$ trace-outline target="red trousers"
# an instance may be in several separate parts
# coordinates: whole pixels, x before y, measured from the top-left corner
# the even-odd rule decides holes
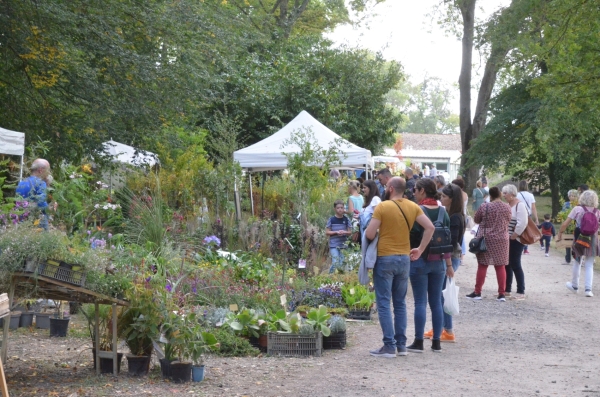
[[[488,268],[488,265],[478,264],[476,279],[475,290],[473,291],[477,294],[480,294],[485,280]],[[498,294],[504,294],[506,285],[506,273],[505,266],[493,266],[495,270],[498,284]]]

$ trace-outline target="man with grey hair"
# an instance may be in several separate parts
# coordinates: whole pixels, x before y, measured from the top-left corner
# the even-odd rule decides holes
[[[16,193],[24,199],[30,204],[35,204],[36,207],[40,209],[43,215],[40,226],[47,230],[48,226],[48,217],[46,213],[46,210],[48,206],[46,199],[47,195],[47,185],[45,181],[50,176],[50,165],[48,161],[44,159],[39,158],[34,160],[30,168],[31,172],[31,176],[21,181],[16,188]]]
[[[441,175],[437,175],[434,179],[434,181],[436,185],[437,190],[441,195],[442,190],[446,184],[445,181],[444,177]]]

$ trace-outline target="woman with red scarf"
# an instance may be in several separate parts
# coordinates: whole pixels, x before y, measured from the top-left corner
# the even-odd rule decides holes
[[[443,254],[430,254],[426,248],[418,260],[411,261],[410,270],[410,278],[415,304],[414,320],[415,326],[415,339],[412,345],[407,347],[408,352],[423,353],[423,343],[426,318],[426,309],[428,301],[432,316],[433,333],[431,349],[435,352],[441,352],[440,338],[442,333],[443,323],[443,310],[441,302],[442,287],[445,276],[453,277],[454,273],[451,261],[451,253]],[[432,179],[419,179],[416,183],[414,195],[422,210],[432,222],[437,221],[440,211],[444,212],[444,226],[450,228],[450,219],[444,208],[439,206],[437,188]],[[411,248],[420,246],[423,235],[423,228],[416,222],[410,231],[410,242]]]

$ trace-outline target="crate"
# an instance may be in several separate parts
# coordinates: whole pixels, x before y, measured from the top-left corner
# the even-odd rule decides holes
[[[323,350],[336,349],[345,349],[347,340],[346,335],[346,331],[338,332],[339,333],[332,334],[328,337],[323,337]]]
[[[67,264],[63,262],[49,260],[45,263],[41,263],[37,265],[37,274],[40,275],[79,286],[84,286],[86,277],[86,273],[81,270],[81,266]]]
[[[562,237],[561,241],[555,242],[555,247],[558,248],[571,248],[574,240],[574,236],[575,235],[566,233],[562,235]]]
[[[270,332],[267,335],[268,339],[267,344],[267,351],[269,355],[292,357],[304,357],[311,356],[320,357],[322,353],[322,348],[323,340],[321,332],[306,335],[302,334],[294,334]]]
[[[348,315],[346,317],[347,319],[360,320],[371,320],[371,311],[369,310],[367,311],[349,311]]]

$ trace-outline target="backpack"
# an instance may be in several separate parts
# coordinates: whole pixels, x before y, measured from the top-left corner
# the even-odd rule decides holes
[[[593,235],[597,233],[599,227],[599,223],[596,214],[597,209],[594,208],[593,212],[588,211],[585,206],[582,206],[585,212],[581,220],[580,225],[581,234],[588,236]]]
[[[452,252],[454,249],[451,242],[451,233],[450,228],[444,225],[444,216],[446,212],[444,207],[439,207],[439,211],[437,220],[433,222],[435,229],[432,237],[427,249],[428,249],[428,254],[440,254]],[[421,208],[425,211],[422,205]]]

